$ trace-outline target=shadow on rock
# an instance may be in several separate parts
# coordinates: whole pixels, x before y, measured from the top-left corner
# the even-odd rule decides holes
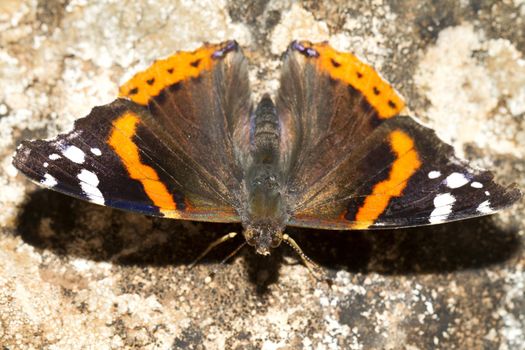
[[[166,266],[189,265],[216,239],[232,231],[241,232],[241,225],[190,222],[147,217],[143,215],[125,212],[84,202],[49,190],[39,189],[29,195],[21,209],[17,221],[17,231],[25,242],[37,248],[51,251],[56,255],[74,257],[95,261],[104,261],[127,266]],[[237,255],[245,255],[247,264],[246,268],[250,281],[255,285],[258,292],[264,294],[270,285],[277,281],[282,259],[282,251],[278,250],[268,257],[258,255],[247,245]],[[210,272],[214,270],[217,263],[221,261],[244,241],[242,234],[218,246],[202,259],[198,264],[211,265]]]
[[[490,217],[485,217],[440,225],[393,230],[347,231],[294,230],[290,233],[304,249],[305,253],[324,267],[337,270],[344,269],[353,272],[375,272],[383,274],[406,274],[451,272],[459,270],[480,268],[503,262],[513,257],[520,250],[520,242],[517,230],[503,231],[495,225]]]
[[[18,216],[18,232],[25,242],[39,248],[49,250],[58,255],[73,256],[96,261],[106,261],[123,265],[153,266],[188,265],[214,240],[230,231],[241,232],[241,225],[200,223],[152,218],[102,207],[71,198],[48,190],[37,190],[30,195]],[[435,273],[482,267],[503,262],[512,257],[519,250],[520,242],[516,231],[503,232],[495,226],[490,218],[481,218],[443,225],[396,230],[372,231],[327,231],[288,228],[287,232],[297,241],[307,255],[322,266],[333,270],[344,269],[351,272],[374,272],[389,274]],[[283,245],[267,257],[259,256],[247,246],[239,254],[245,255],[250,279],[261,293],[278,280],[279,268],[283,261],[283,255],[297,257],[291,249]],[[218,263],[244,241],[241,234],[234,239],[216,248],[202,260],[201,264]]]
[[[49,190],[37,190],[31,194],[21,209],[17,224],[18,232],[25,242],[39,248],[49,250],[59,255],[72,256],[97,261],[108,261],[123,265],[146,265],[161,266],[190,264],[214,239],[232,231],[240,232],[240,225],[201,223],[155,218],[133,213],[129,213],[88,203]],[[242,240],[235,239],[219,246],[203,259],[202,263],[220,260],[232,251]]]

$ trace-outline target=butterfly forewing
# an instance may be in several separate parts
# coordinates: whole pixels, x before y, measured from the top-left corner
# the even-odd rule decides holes
[[[309,201],[301,207],[296,209],[291,225],[340,229],[387,228],[433,224],[489,214],[508,206],[520,198],[520,191],[514,186],[506,188],[495,183],[490,172],[474,169],[465,162],[455,157],[452,147],[442,142],[433,131],[420,125],[409,117],[395,117],[377,128],[368,139],[347,162],[340,165],[337,172],[326,182],[318,184]]]

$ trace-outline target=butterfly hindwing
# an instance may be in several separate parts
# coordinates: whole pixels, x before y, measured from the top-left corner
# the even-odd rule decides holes
[[[237,190],[242,177],[242,165],[247,153],[247,146],[249,142],[249,118],[251,106],[249,80],[246,60],[237,42],[230,41],[217,45],[207,44],[193,52],[180,52],[168,59],[156,61],[150,68],[137,74],[120,88],[120,95],[148,109],[159,131],[164,133],[162,140],[178,154],[187,156],[187,163],[199,173],[201,178],[207,182],[206,186],[220,196],[229,196]],[[237,201],[237,198],[231,197],[225,200]]]
[[[327,44],[314,44],[307,42],[293,42],[286,52],[282,70],[281,85],[277,99],[277,107],[283,130],[281,140],[281,156],[283,167],[289,178],[288,186],[296,195],[296,203],[299,207],[311,199],[306,191],[330,176],[330,172],[337,170],[337,164],[348,158],[373,130],[403,109],[404,103],[397,93],[369,66],[364,64],[351,54],[337,52]]]
[[[506,189],[494,183],[490,173],[475,170],[454,156],[453,149],[438,139],[433,131],[420,125],[411,118],[398,116],[405,104],[393,88],[370,67],[349,53],[338,52],[325,43],[293,42],[286,53],[277,104],[283,126],[282,149],[283,168],[286,174],[291,216],[288,225],[334,229],[360,229],[372,227],[399,227],[429,224],[488,214],[512,203],[519,198],[519,191],[514,188]]]
[[[137,74],[121,87],[119,99],[108,105],[94,108],[87,117],[77,120],[73,131],[48,141],[37,140],[23,143],[14,159],[15,166],[34,181],[70,195],[101,204],[153,215],[204,221],[237,222],[239,218],[236,210],[239,206],[238,190],[241,175],[240,160],[245,159],[243,142],[248,139],[248,126],[250,104],[247,72],[244,57],[235,42],[227,42],[217,45],[206,45],[193,52],[179,52],[165,60],[156,62],[149,68]],[[210,144],[222,146],[210,148]]]

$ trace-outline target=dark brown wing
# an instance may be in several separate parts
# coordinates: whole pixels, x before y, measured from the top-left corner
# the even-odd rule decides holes
[[[285,59],[277,105],[282,124],[282,151],[283,167],[288,177],[287,185],[291,216],[288,225],[334,229],[413,226],[447,221],[488,214],[513,203],[520,195],[516,188],[506,189],[494,183],[490,173],[477,171],[455,157],[452,148],[438,139],[433,132],[407,117],[396,116],[405,105],[398,94],[373,69],[350,54],[336,51],[327,44],[313,44],[306,42],[293,42],[288,50]]]
[[[34,181],[62,192],[97,203],[148,214],[186,219],[224,222],[239,221],[237,210],[240,206],[239,193],[243,161],[249,136],[250,91],[245,59],[237,43],[231,41],[216,45],[206,45],[192,52],[181,51],[166,59],[157,61],[144,71],[137,74],[120,88],[120,99],[108,105],[95,108],[88,116],[77,121],[74,130],[53,140],[25,142],[19,149],[14,160],[15,166]]]
[[[300,208],[310,202],[317,193],[313,188],[323,184],[336,174],[338,166],[354,155],[355,151],[380,124],[398,113],[404,106],[402,99],[370,66],[364,64],[351,54],[337,52],[327,44],[314,44],[307,42],[293,42],[286,53],[282,70],[281,85],[277,99],[277,108],[282,124],[282,152],[283,166],[289,175],[288,186],[295,199],[295,207]]]

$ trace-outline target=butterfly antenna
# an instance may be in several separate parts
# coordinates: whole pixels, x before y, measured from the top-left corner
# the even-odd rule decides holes
[[[246,242],[244,242],[240,245],[233,251],[223,259],[220,263],[220,265],[224,265],[227,261],[238,253],[246,244]]]
[[[306,255],[295,241],[287,234],[283,234],[283,241],[287,243],[300,257],[304,264],[307,268],[312,277],[319,281],[324,281],[331,285],[330,279],[324,277],[323,269]],[[322,278],[318,276],[323,276]]]
[[[237,236],[237,232],[231,232],[227,234],[212,242],[195,260],[189,265],[189,269],[191,269],[203,258],[212,250],[217,246]],[[228,255],[227,258],[234,255],[239,249],[240,251],[240,246],[239,248],[235,250],[232,254]]]

